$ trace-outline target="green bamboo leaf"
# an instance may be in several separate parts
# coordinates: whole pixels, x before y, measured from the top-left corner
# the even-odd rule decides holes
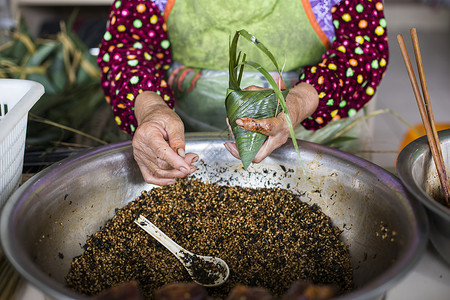
[[[6,47],[0,51],[0,57],[8,60],[13,61],[18,64],[19,64],[25,55],[29,54],[28,49],[24,43],[20,40],[18,39],[14,39],[13,42],[8,44],[8,47]]]
[[[55,42],[50,42],[40,46],[29,58],[25,65],[26,66],[40,66],[43,62],[51,57],[51,55],[57,48],[58,44]]]
[[[251,34],[244,30],[237,31],[233,39],[230,43],[229,56],[229,87],[225,101],[227,112],[227,116],[234,135],[244,169],[246,169],[253,159],[267,137],[262,137],[261,134],[244,130],[235,124],[235,120],[244,116],[260,119],[274,117],[278,112],[278,105],[281,105],[290,133],[293,144],[298,155],[303,169],[304,170],[292,122],[289,116],[285,100],[288,90],[282,92],[269,72],[259,64],[255,62],[245,60],[245,53],[241,58],[241,53],[237,54],[237,45],[239,36],[242,36],[257,47],[272,61],[282,81],[281,71],[275,58],[267,48]],[[240,88],[240,81],[245,64],[254,68],[262,74],[273,88],[273,90],[269,90],[270,98],[264,90],[257,91],[253,91],[252,97],[248,97]],[[261,110],[258,110],[258,106],[261,106]],[[258,101],[264,99],[263,103]],[[236,138],[237,134],[241,139]]]
[[[240,81],[238,81],[238,78],[236,66],[239,64],[240,60],[240,52],[238,56],[236,52],[237,50],[237,46],[239,35],[237,34],[236,33],[233,39],[230,43],[229,50],[229,90],[233,90],[235,91],[240,90]],[[239,78],[241,78],[240,75]],[[241,72],[242,74],[242,69]]]
[[[273,90],[242,91],[230,91],[225,100],[226,108],[230,126],[232,129],[234,137],[244,169],[246,169],[251,163],[264,142],[267,138],[267,136],[263,134],[246,130],[237,125],[236,120],[243,117],[248,117],[262,119],[275,117],[278,110],[278,103],[277,96]],[[285,89],[283,97],[287,95],[288,91]]]
[[[62,46],[58,45],[56,53],[48,69],[48,74],[51,79],[54,86],[58,92],[63,92],[66,88],[68,84],[68,78],[65,64],[64,59],[64,51]]]
[[[57,93],[57,91],[52,82],[46,74],[45,74],[32,73],[27,75],[27,79],[41,83],[44,87],[45,93],[48,94],[53,94]],[[36,103],[41,103],[44,101],[39,101]]]
[[[87,46],[84,43],[77,35],[74,31],[68,30],[67,30],[63,32],[71,41],[74,45],[76,49],[82,50],[83,52],[87,52],[89,51]],[[70,28],[69,25],[68,27]]]
[[[81,7],[75,7],[69,16],[68,20],[67,21],[67,27],[68,27],[70,32],[72,32],[74,30],[73,28],[79,14],[80,8]]]
[[[272,62],[277,70],[279,71],[280,69],[277,62],[275,58],[270,51],[266,48],[264,44],[263,44],[254,36],[245,30],[239,30],[238,33],[261,50]]]
[[[304,167],[301,158],[300,153],[295,135],[295,133],[287,108],[285,100],[285,96],[283,96],[280,89],[273,78],[262,66],[257,63],[253,62],[244,62],[244,63],[253,67],[261,73],[266,79],[269,83],[273,89],[278,98],[280,104],[285,115],[285,117],[290,133],[292,142],[296,151],[298,155],[303,169]],[[280,76],[281,79],[281,73]]]
[[[28,41],[32,40],[30,35],[26,27],[26,24],[24,18],[21,18],[17,28],[12,35],[12,39],[5,48],[1,47],[0,57],[7,58],[12,61],[19,63],[23,57],[29,53],[29,49],[22,39],[23,36],[26,36]]]
[[[94,81],[98,81],[99,83],[100,77],[100,72],[95,58],[96,57],[92,56],[88,51],[83,53],[83,57],[79,68],[77,74],[76,81],[76,85],[80,85],[89,84],[93,82]]]

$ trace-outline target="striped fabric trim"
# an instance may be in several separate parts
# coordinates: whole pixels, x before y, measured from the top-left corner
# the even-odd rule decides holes
[[[176,0],[168,0],[164,10],[163,17],[164,17],[164,21],[167,22],[169,16],[172,9],[174,5]]]
[[[311,6],[309,1],[307,0],[301,0],[306,14],[314,30],[324,45],[327,50],[331,48],[331,44],[328,38],[317,21],[317,20]]]

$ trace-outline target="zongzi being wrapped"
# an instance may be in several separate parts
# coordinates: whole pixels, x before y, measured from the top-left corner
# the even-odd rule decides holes
[[[288,89],[281,90],[268,71],[256,62],[246,60],[246,54],[237,51],[237,46],[240,35],[245,38],[267,55],[274,65],[279,74],[280,79],[282,80],[281,71],[276,60],[267,48],[251,34],[244,30],[236,31],[236,33],[230,44],[229,55],[229,86],[225,102],[228,120],[233,133],[234,137],[244,169],[247,169],[255,157],[261,147],[267,138],[264,134],[257,132],[246,130],[236,124],[236,120],[244,117],[248,117],[256,119],[263,119],[275,117],[282,110],[285,114],[295,148],[298,152],[297,144],[295,139],[294,130],[287,111],[285,99],[289,91]],[[240,88],[240,83],[245,66],[253,67],[265,77],[273,89],[249,90],[244,90]]]

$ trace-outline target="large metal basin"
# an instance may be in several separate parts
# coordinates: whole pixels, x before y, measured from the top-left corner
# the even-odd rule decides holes
[[[289,143],[276,151],[262,163],[253,165],[245,172],[240,163],[223,148],[226,137],[216,136],[191,137],[187,141],[187,151],[199,153],[200,159],[195,176],[205,181],[255,187],[283,187],[299,193],[305,193],[305,202],[318,204],[343,232],[343,238],[349,246],[352,257],[356,290],[340,298],[345,299],[379,299],[413,267],[424,251],[428,235],[428,224],[425,211],[419,203],[411,200],[397,178],[381,168],[360,158],[316,144],[299,141],[302,159],[306,170],[304,175],[293,146]],[[127,142],[101,147],[55,164],[31,178],[17,190],[6,204],[1,216],[1,238],[5,253],[17,270],[32,284],[52,298],[63,299],[84,298],[64,286],[64,278],[68,271],[72,258],[82,253],[82,246],[89,235],[95,232],[114,214],[114,210],[135,199],[141,191],[153,187],[144,182],[133,158],[131,144]]]
[[[423,136],[408,144],[400,153],[397,160],[397,171],[399,176],[408,190],[426,207],[429,218],[430,228],[430,239],[435,248],[446,261],[450,264],[450,209],[436,201],[437,197],[443,197],[443,193],[440,189],[440,183],[438,175],[428,142],[427,137]],[[438,133],[447,174],[450,175],[450,129]]]

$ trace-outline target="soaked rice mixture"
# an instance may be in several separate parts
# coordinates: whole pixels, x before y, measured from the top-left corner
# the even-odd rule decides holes
[[[303,279],[319,284],[332,284],[338,286],[341,293],[352,289],[352,270],[348,249],[340,239],[341,231],[332,225],[331,220],[315,205],[311,206],[301,201],[300,196],[279,188],[246,188],[204,183],[197,179],[183,179],[172,185],[142,192],[140,196],[123,208],[116,210],[116,214],[97,232],[86,241],[84,254],[73,259],[71,269],[66,278],[68,286],[83,294],[95,295],[106,289],[124,282],[137,281],[146,299],[152,299],[155,290],[169,283],[191,281],[189,275],[177,258],[133,222],[142,214],[181,246],[197,254],[217,256],[226,261],[230,268],[230,278],[223,286],[208,289],[208,294],[217,298],[225,298],[237,284],[252,287],[264,287],[277,296],[283,295],[296,280]]]

